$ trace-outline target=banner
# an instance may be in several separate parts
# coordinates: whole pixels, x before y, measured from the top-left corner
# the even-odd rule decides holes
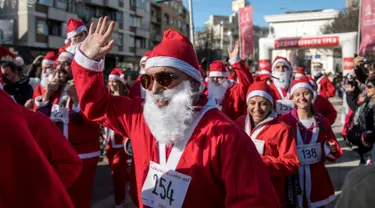
[[[275,49],[296,48],[301,48],[322,47],[332,47],[339,46],[339,36],[328,36],[324,37],[319,37],[313,38],[315,37],[307,38],[301,38],[287,39],[283,39],[275,40]]]
[[[247,6],[239,9],[239,23],[241,42],[241,57],[242,59],[246,59],[248,57],[253,55],[254,46],[253,29],[253,24],[252,20],[253,16],[253,7],[251,6]]]
[[[361,43],[359,53],[362,54],[366,52],[371,52],[375,51],[375,1],[371,0],[362,0],[361,22]]]

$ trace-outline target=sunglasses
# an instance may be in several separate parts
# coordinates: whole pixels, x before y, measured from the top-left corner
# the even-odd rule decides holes
[[[63,67],[67,67],[71,66],[71,62],[63,61],[65,62],[56,62],[54,66],[55,66],[55,68],[62,65]]]
[[[371,89],[375,87],[371,85],[367,85],[366,88],[369,89]]]
[[[142,87],[146,89],[149,89],[152,85],[154,80],[160,85],[164,87],[169,87],[174,79],[176,79],[175,75],[169,72],[168,72],[162,71],[164,72],[159,72],[154,74],[154,75],[145,74],[141,75],[140,79]]]

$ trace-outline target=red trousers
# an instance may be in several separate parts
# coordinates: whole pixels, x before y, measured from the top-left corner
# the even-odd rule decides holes
[[[95,158],[82,159],[83,164],[81,173],[77,179],[71,187],[67,189],[67,191],[73,203],[75,208],[90,208],[91,200],[92,186],[93,188],[94,179],[98,161],[99,157],[93,157]]]
[[[120,205],[125,199],[126,193],[126,184],[128,180],[127,165],[127,156],[124,150],[124,148],[107,148],[107,156],[110,168],[112,169],[113,182],[114,188],[114,193],[115,203],[116,205]]]

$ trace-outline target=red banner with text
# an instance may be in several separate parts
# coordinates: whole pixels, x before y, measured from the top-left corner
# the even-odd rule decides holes
[[[246,7],[239,9],[239,22],[241,41],[241,57],[242,59],[246,59],[248,57],[253,55],[254,46],[253,25],[253,7],[251,6],[246,6]]]
[[[339,37],[337,36],[328,36],[324,37],[317,37],[301,38],[287,39],[283,39],[275,40],[275,49],[294,48],[302,48],[323,47],[334,47],[339,46]]]
[[[375,1],[373,0],[362,0],[361,22],[361,41],[359,54],[363,54],[367,52],[374,52],[375,50]]]

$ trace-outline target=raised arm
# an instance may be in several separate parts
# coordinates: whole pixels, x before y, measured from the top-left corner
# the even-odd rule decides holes
[[[239,45],[238,41],[237,41],[233,51],[229,48],[228,47],[228,51],[230,59],[229,61],[233,68],[237,76],[237,83],[243,85],[247,89],[253,82],[253,78],[250,72],[242,62],[239,56]]]
[[[96,30],[92,24],[91,24],[88,37],[84,41],[77,49],[72,65],[73,76],[79,100],[80,107],[85,116],[90,120],[98,123],[113,130],[118,133],[126,136],[131,123],[130,121],[133,113],[140,110],[140,104],[135,106],[133,101],[127,97],[119,96],[112,96],[104,84],[104,79],[102,74],[104,67],[104,56],[110,51],[113,46],[114,42],[111,38],[114,26],[114,22],[108,22],[108,17],[100,18]]]

